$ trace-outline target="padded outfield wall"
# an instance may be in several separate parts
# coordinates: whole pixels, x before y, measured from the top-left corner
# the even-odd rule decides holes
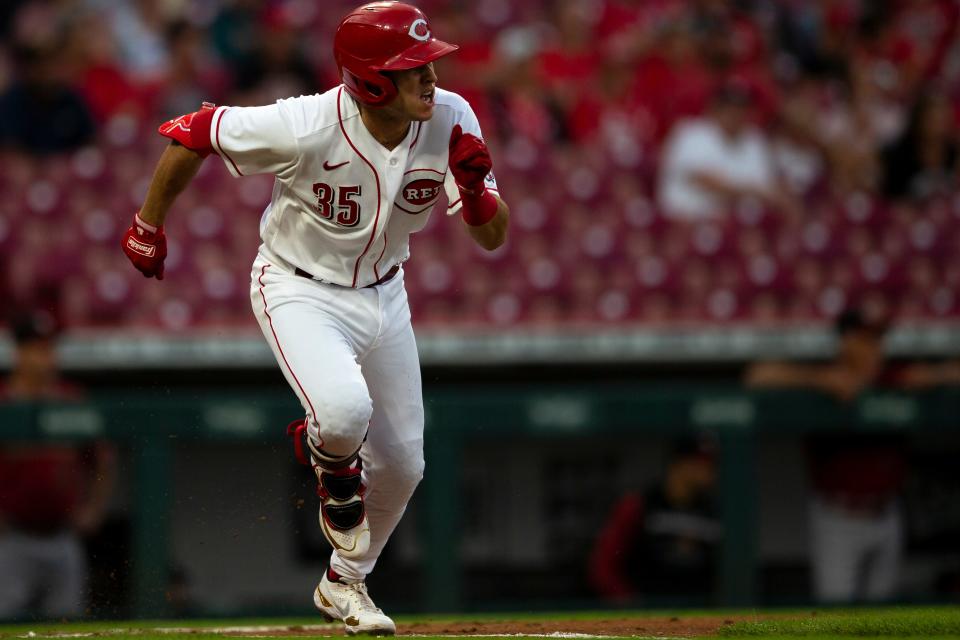
[[[371,586],[387,604],[407,610],[458,610],[507,605],[514,594],[529,607],[554,607],[570,602],[598,604],[582,586],[584,566],[596,525],[620,490],[645,484],[660,472],[669,443],[682,433],[710,433],[718,439],[720,456],[720,504],[724,528],[718,585],[706,604],[744,605],[802,601],[806,598],[804,508],[806,489],[800,439],[810,431],[902,432],[919,466],[914,479],[941,478],[945,458],[960,453],[960,391],[941,390],[923,394],[870,393],[848,407],[807,393],[746,393],[734,384],[687,385],[676,383],[530,384],[427,387],[427,475]],[[216,613],[296,611],[310,605],[305,596],[323,565],[323,546],[315,531],[315,511],[308,480],[292,462],[282,427],[300,412],[291,394],[269,382],[265,391],[172,390],[165,393],[98,390],[86,404],[12,405],[0,409],[1,436],[6,441],[115,439],[124,451],[121,489],[113,510],[115,518],[128,525],[128,590],[114,609],[153,617],[167,612],[171,571],[184,573],[196,598],[197,612]],[[925,532],[909,558],[904,594],[911,597],[938,598],[931,588],[934,568],[956,564],[960,549],[942,541],[958,530],[957,487],[926,479],[926,487],[938,487],[940,511],[924,519]]]

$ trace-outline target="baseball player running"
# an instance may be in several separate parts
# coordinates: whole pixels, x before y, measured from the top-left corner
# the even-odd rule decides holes
[[[321,502],[319,524],[333,550],[329,566],[314,593],[315,606],[327,617],[344,621],[346,633],[394,634],[396,625],[371,600],[364,583],[422,476],[424,417],[418,357],[403,280],[402,264],[409,256],[408,235],[423,228],[442,189],[449,199],[448,214],[459,211],[469,233],[480,246],[492,251],[505,241],[509,211],[498,195],[490,157],[473,110],[461,96],[438,88],[433,61],[458,49],[433,37],[427,18],[417,8],[400,2],[377,2],[355,9],[340,22],[334,38],[334,53],[342,84],[324,93],[281,100],[269,106],[241,108],[209,105],[163,124],[158,131],[173,140],[160,158],[143,205],[122,239],[123,251],[143,276],[162,279],[166,246],[163,222],[177,195],[188,185],[206,156],[215,152],[234,176],[268,172],[276,176],[272,196],[260,220],[261,246],[252,268],[251,299],[255,316],[286,378],[307,415],[288,427],[298,458],[315,471]]]

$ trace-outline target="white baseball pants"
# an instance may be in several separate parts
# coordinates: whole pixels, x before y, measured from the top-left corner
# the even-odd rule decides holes
[[[8,529],[0,533],[0,619],[27,615],[32,605],[37,603],[39,613],[49,618],[78,617],[84,613],[87,572],[87,559],[79,538],[73,532],[64,532],[50,536],[41,536]]]
[[[814,496],[809,505],[812,547],[811,552],[815,597],[822,602],[835,603],[886,600],[896,595],[903,551],[904,529],[901,506],[894,502],[881,512],[873,515],[853,513]]]
[[[294,274],[294,268],[261,247],[252,269],[251,300],[255,315],[284,375],[305,409],[309,432],[327,452],[340,456],[350,454],[359,447],[363,466],[362,479],[367,488],[365,502],[372,540],[367,554],[362,558],[346,560],[334,550],[330,566],[339,574],[349,579],[363,579],[373,568],[424,472],[423,443],[424,417],[419,360],[401,271],[386,283],[371,288],[353,289],[316,281]]]

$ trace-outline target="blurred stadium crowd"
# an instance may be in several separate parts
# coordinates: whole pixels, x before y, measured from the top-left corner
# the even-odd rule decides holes
[[[906,321],[960,316],[960,217],[957,133],[960,120],[960,5],[952,0],[584,0],[526,2],[422,0],[435,32],[462,49],[439,66],[440,86],[464,94],[474,106],[495,155],[497,179],[514,215],[508,246],[485,256],[454,222],[434,214],[406,267],[413,312],[420,323],[540,326],[561,323],[804,322],[830,318],[851,305]],[[257,220],[271,193],[269,176],[234,182],[218,163],[208,162],[171,217],[167,285],[144,287],[118,249],[118,238],[144,193],[163,140],[154,133],[160,121],[196,109],[202,101],[247,105],[323,90],[337,83],[330,45],[336,22],[355,2],[224,0],[6,0],[0,7],[0,257],[2,295],[23,304],[52,307],[66,326],[149,327],[171,330],[249,324],[247,274],[257,243]]]

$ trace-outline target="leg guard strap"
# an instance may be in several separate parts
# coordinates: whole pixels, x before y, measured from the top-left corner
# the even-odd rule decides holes
[[[324,471],[335,471],[349,468],[358,458],[360,449],[359,447],[353,452],[345,456],[335,456],[325,451],[315,444],[311,438],[307,437],[307,446],[314,463],[322,467]]]
[[[318,475],[318,493],[321,498],[331,497],[339,501],[348,500],[356,495],[365,493],[361,480],[361,466],[358,462],[357,466],[332,471],[322,470]]]
[[[295,457],[303,465],[312,467],[319,466],[326,471],[333,471],[350,467],[358,457],[359,449],[345,456],[337,456],[324,451],[319,444],[315,443],[308,433],[305,419],[291,422],[287,428],[287,435],[291,437],[293,441]]]

